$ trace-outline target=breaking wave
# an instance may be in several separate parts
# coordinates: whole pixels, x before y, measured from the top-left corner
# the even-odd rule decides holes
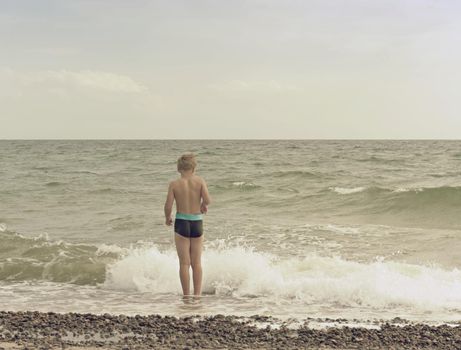
[[[410,307],[420,310],[461,310],[461,272],[457,269],[444,269],[436,266],[420,265],[392,261],[377,257],[371,261],[359,262],[348,260],[338,256],[323,256],[315,253],[284,258],[258,250],[242,243],[233,243],[218,240],[207,243],[203,264],[204,276],[203,293],[236,297],[265,297],[275,301],[333,304],[346,307],[361,306],[376,308]],[[163,250],[151,242],[143,242],[132,246],[76,244],[62,241],[50,241],[46,235],[29,238],[10,231],[2,224],[0,234],[3,243],[0,249],[0,281],[39,280],[97,286],[104,289],[153,293],[181,293],[177,271],[178,263],[176,251],[170,248]]]
[[[424,310],[444,308],[451,309],[461,309],[461,270],[444,270],[440,268],[387,261],[377,258],[374,262],[362,263],[346,260],[340,257],[327,257],[313,254],[303,257],[294,257],[287,259],[280,259],[270,254],[256,251],[252,247],[222,245],[209,249],[203,259],[204,280],[203,291],[208,294],[227,295],[235,297],[272,297],[276,300],[298,300],[309,303],[329,303],[346,306],[391,307],[396,305],[414,307]],[[155,247],[133,249],[130,254],[114,263],[108,267],[104,288],[162,293],[180,293],[180,286],[177,278],[177,257],[174,251],[161,251]]]

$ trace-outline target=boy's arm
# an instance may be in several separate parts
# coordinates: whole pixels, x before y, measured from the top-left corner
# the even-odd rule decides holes
[[[172,225],[172,221],[173,221],[171,216],[172,212],[172,208],[174,200],[174,197],[173,184],[171,181],[169,184],[167,196],[164,207],[165,219],[165,224],[169,226]]]
[[[207,185],[204,179],[202,179],[201,194],[202,199],[201,206],[201,211],[202,213],[206,213],[207,211],[207,207],[211,202],[211,197],[209,194],[208,190]]]

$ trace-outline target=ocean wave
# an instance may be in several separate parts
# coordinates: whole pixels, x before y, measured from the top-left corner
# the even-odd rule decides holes
[[[86,191],[91,194],[124,194],[128,192],[127,190],[119,188],[108,187],[105,187],[96,189]]]
[[[342,188],[338,187],[330,188],[331,191],[341,196],[344,200],[328,200],[337,208],[341,208],[343,215],[357,215],[372,217],[375,215],[381,222],[386,222],[391,224],[420,225],[426,225],[426,227],[457,228],[461,227],[461,219],[459,215],[459,209],[461,206],[461,187],[457,186],[423,187],[409,187],[385,188],[372,186],[368,187]]]
[[[203,151],[199,153],[199,156],[206,155],[215,155],[219,154],[217,152],[208,150],[209,151]]]
[[[73,173],[84,174],[95,175],[101,175],[98,172],[86,170],[75,170],[70,172]]]
[[[455,208],[456,212],[461,204],[461,187],[442,186],[440,187],[427,187],[404,189],[399,189],[385,192],[385,201],[389,208],[400,209],[410,208],[411,209],[423,209],[428,208],[448,210],[452,212]]]
[[[27,237],[18,233],[9,231],[5,224],[0,231],[0,239],[2,243],[0,250],[0,280],[14,281],[33,280],[43,280],[55,282],[72,283],[80,285],[102,283],[104,280],[106,264],[119,256],[119,254],[105,250],[93,245],[69,243],[61,240],[51,241],[46,233],[31,237]]]
[[[385,158],[374,156],[369,156],[371,157],[355,159],[357,160],[355,161],[362,162],[370,162],[374,163],[391,164],[397,164],[405,162],[405,160],[401,159],[393,159]]]
[[[243,189],[249,190],[258,188],[262,187],[251,182],[239,181],[232,183],[232,186],[242,189]]]
[[[215,184],[210,184],[209,187],[210,191],[215,192],[213,193],[222,192],[235,192],[236,190],[241,191],[251,191],[255,190],[260,189],[263,187],[252,182],[242,181],[232,181],[234,182],[230,182]]]
[[[270,176],[278,178],[302,178],[306,179],[313,178],[318,178],[322,177],[321,175],[313,172],[302,170],[289,170],[285,171],[278,171],[271,174],[270,175]]]
[[[53,187],[58,186],[66,184],[65,183],[58,181],[50,181],[52,182],[48,182],[44,185],[46,186]]]
[[[329,187],[329,190],[341,194],[356,194],[365,192],[366,194],[373,195],[401,195],[401,199],[405,196],[410,196],[413,198],[417,196],[421,197],[426,196],[447,197],[458,197],[461,193],[461,186],[451,186],[429,187],[405,187],[387,188],[375,186],[360,186],[358,187]]]
[[[395,192],[411,192],[411,191],[415,192],[419,192],[423,191],[423,188],[406,188],[400,187],[392,191]]]
[[[317,224],[313,225],[309,224],[307,224],[304,226],[310,230],[317,230],[335,233],[344,234],[358,234],[360,233],[360,229],[358,226],[356,227],[342,225],[334,224]]]
[[[364,187],[356,187],[352,188],[338,187],[330,187],[329,189],[337,193],[342,194],[349,194],[361,192],[365,191],[367,189]]]
[[[202,259],[203,268],[206,272],[203,277],[203,293],[235,297],[268,297],[274,300],[301,301],[305,303],[332,304],[346,307],[363,306],[375,308],[392,308],[396,305],[420,310],[461,309],[461,272],[457,269],[443,269],[435,266],[419,265],[392,261],[379,258],[366,262],[351,261],[338,256],[324,256],[314,253],[306,255],[283,258],[267,252],[259,251],[244,242],[229,242],[221,240],[206,242],[206,252]],[[12,282],[34,280],[95,286],[108,290],[133,291],[157,294],[165,293],[180,294],[181,288],[177,275],[178,263],[176,250],[170,248],[162,250],[152,242],[141,242],[133,246],[73,244],[61,241],[50,241],[46,235],[29,238],[6,230],[0,235],[3,244],[0,250],[0,280]]]
[[[415,192],[433,191],[438,189],[440,191],[445,191],[445,188],[450,188],[455,189],[458,187],[451,187],[447,186],[437,187],[430,188],[430,187],[425,188],[423,187],[408,187],[386,188],[374,186],[367,187],[361,186],[359,187],[329,187],[329,191],[330,190],[339,194],[344,195],[354,194],[362,192],[366,192],[368,194],[376,194],[374,195],[382,194],[399,193],[408,192],[412,192],[417,193]]]
[[[141,227],[144,225],[144,221],[131,214],[126,214],[128,215],[119,216],[109,219],[108,221],[110,224],[109,229],[117,231],[124,231],[132,229],[135,227]]]
[[[444,270],[440,268],[387,261],[379,258],[372,262],[362,263],[346,260],[339,257],[327,257],[314,254],[303,257],[295,257],[282,260],[273,255],[242,246],[207,248],[207,254],[203,256],[203,267],[206,272],[203,281],[203,291],[207,294],[226,295],[236,297],[271,297],[291,300],[296,299],[309,303],[326,303],[349,307],[353,306],[384,307],[406,306],[423,310],[445,309],[461,309],[461,270]],[[162,293],[180,293],[179,281],[175,278],[177,274],[177,257],[174,251],[161,251],[154,247],[132,250],[129,255],[108,266],[106,280],[102,287],[110,289]]]

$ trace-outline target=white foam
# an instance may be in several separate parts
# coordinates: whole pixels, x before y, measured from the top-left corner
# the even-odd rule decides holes
[[[122,254],[126,252],[127,251],[126,249],[114,244],[102,244],[100,245],[99,245],[97,250],[95,254],[98,255],[103,255],[107,253],[111,253]]]
[[[41,240],[48,241],[46,242],[50,241],[49,234],[46,232],[42,232],[44,233],[41,233],[37,236],[36,237],[32,237],[32,239],[36,241]],[[22,236],[23,238],[27,238],[28,237]],[[56,244],[59,244],[57,241]],[[50,243],[52,243],[51,241]]]
[[[356,234],[360,233],[360,231],[359,227],[354,227],[341,225],[333,224],[325,224],[315,225],[307,224],[304,226],[310,228],[308,229],[321,230],[330,231],[332,232],[344,234]]]
[[[269,254],[256,251],[250,247],[236,246],[230,247],[229,246],[206,247],[203,257],[203,292],[220,295],[228,295],[236,297],[265,296],[275,301],[296,299],[307,303],[352,306],[363,306],[375,308],[392,308],[396,305],[421,310],[453,309],[461,311],[461,273],[458,269],[446,270],[440,268],[387,261],[380,259],[367,263],[350,261],[337,257],[326,257],[313,254],[303,257],[294,257],[282,260]],[[175,251],[160,251],[155,247],[131,249],[128,255],[108,267],[104,287],[114,289],[133,290],[156,293],[180,293],[181,289],[178,276],[178,259]]]
[[[232,185],[238,187],[255,187],[256,185],[250,182],[238,181],[240,182],[233,182]]]
[[[362,192],[367,189],[366,188],[366,187],[345,188],[341,187],[330,187],[329,189],[337,193],[342,194],[350,194],[355,193]]]
[[[398,188],[393,191],[394,192],[411,192],[409,191],[420,192],[424,190],[421,188]]]
[[[4,223],[0,223],[0,232],[5,232],[7,229],[7,225]]]
[[[168,292],[178,292],[179,285],[177,279],[177,270],[178,263],[176,253],[172,251],[166,252],[161,252],[155,247],[149,248],[136,248],[130,250],[129,254],[108,267],[104,286],[111,289],[134,290],[145,292],[165,293]]]

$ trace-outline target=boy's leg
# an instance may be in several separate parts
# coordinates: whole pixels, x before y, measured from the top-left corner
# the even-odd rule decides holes
[[[175,241],[177,252],[179,259],[179,263],[180,267],[179,272],[183,293],[185,295],[190,295],[190,278],[189,271],[191,263],[190,250],[190,239],[182,236],[175,232]]]
[[[203,234],[199,237],[190,239],[190,252],[191,264],[193,272],[193,276],[194,294],[198,296],[201,295],[202,283],[202,273],[201,258],[203,242]]]

